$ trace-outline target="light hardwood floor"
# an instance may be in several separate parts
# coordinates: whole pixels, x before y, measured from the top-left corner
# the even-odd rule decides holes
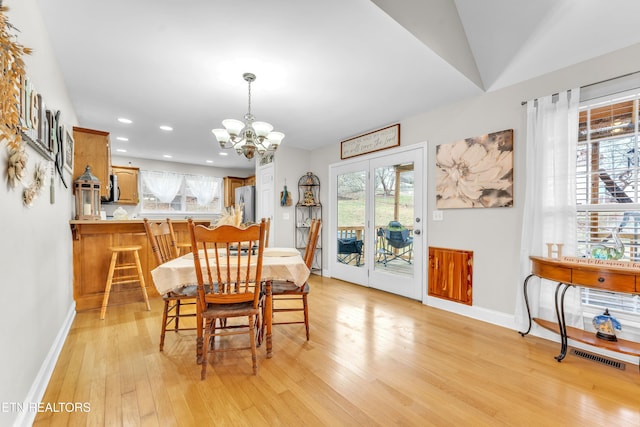
[[[326,278],[312,276],[310,297],[311,341],[305,341],[303,325],[274,326],[274,358],[266,359],[264,347],[259,352],[259,373],[253,377],[249,352],[230,352],[215,358],[204,381],[200,381],[200,368],[195,362],[195,332],[167,333],[164,352],[158,352],[161,299],[152,299],[152,312],[145,311],[142,302],[108,309],[106,320],[100,321],[98,312],[78,313],[42,402],[89,402],[89,413],[39,413],[35,425],[150,426],[271,425],[294,425],[547,426],[640,426],[640,375],[636,364],[622,371],[570,355],[561,363],[554,361],[560,345],[533,336],[521,337],[517,332],[425,306],[418,302]]]

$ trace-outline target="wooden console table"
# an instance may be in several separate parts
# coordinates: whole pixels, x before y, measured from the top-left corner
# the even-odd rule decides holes
[[[532,320],[528,298],[527,288],[529,280],[535,276],[540,278],[558,282],[555,293],[555,307],[558,324],[543,319],[532,318],[537,324],[560,335],[561,339],[561,350],[559,355],[555,357],[558,362],[562,361],[566,355],[568,338],[597,347],[613,351],[640,357],[640,343],[618,339],[618,341],[608,341],[597,338],[595,333],[589,332],[576,328],[568,327],[565,322],[564,303],[565,294],[568,288],[574,286],[586,287],[622,293],[640,294],[640,270],[599,264],[588,264],[541,257],[531,256],[532,272],[524,281],[523,290],[529,321],[528,330],[519,332],[523,337],[530,332],[532,325]]]

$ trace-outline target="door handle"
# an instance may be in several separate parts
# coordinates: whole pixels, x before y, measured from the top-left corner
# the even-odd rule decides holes
[[[416,235],[420,235],[421,233],[422,232],[418,229],[419,230],[414,230],[414,234]]]

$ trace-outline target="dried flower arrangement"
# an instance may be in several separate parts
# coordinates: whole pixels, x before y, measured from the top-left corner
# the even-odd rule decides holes
[[[27,171],[26,167],[28,158],[21,132],[23,128],[20,122],[20,98],[26,76],[25,65],[21,56],[31,54],[32,50],[23,46],[16,41],[16,36],[10,32],[17,29],[8,21],[6,14],[8,7],[4,6],[0,0],[0,64],[2,72],[0,79],[0,113],[4,126],[0,125],[0,140],[6,140],[9,152],[7,175],[9,186],[14,189],[16,184],[23,181]],[[23,193],[23,203],[27,206],[31,206],[36,197],[41,193],[47,174],[47,166],[43,163],[38,163],[35,169],[33,182],[26,187]]]
[[[226,225],[232,225],[236,227],[240,227],[242,223],[242,206],[237,205],[234,207],[230,207],[226,210],[223,211],[220,217],[216,222],[215,226]]]
[[[22,55],[29,54],[33,51],[17,43],[15,35],[11,34],[10,30],[17,30],[9,22],[5,14],[8,10],[7,6],[2,6],[0,1],[0,63],[3,71],[0,80],[0,114],[5,125],[0,127],[0,139],[6,140],[9,148],[19,149],[22,143],[20,117],[20,95],[26,75]]]

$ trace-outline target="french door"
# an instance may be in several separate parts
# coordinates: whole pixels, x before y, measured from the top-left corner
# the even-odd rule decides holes
[[[423,245],[425,241],[423,214],[423,176],[424,148],[419,145],[395,150],[385,150],[384,154],[372,155],[365,160],[344,162],[330,166],[330,196],[333,201],[330,216],[330,243],[330,265],[332,277],[411,298],[421,300],[423,293]]]

